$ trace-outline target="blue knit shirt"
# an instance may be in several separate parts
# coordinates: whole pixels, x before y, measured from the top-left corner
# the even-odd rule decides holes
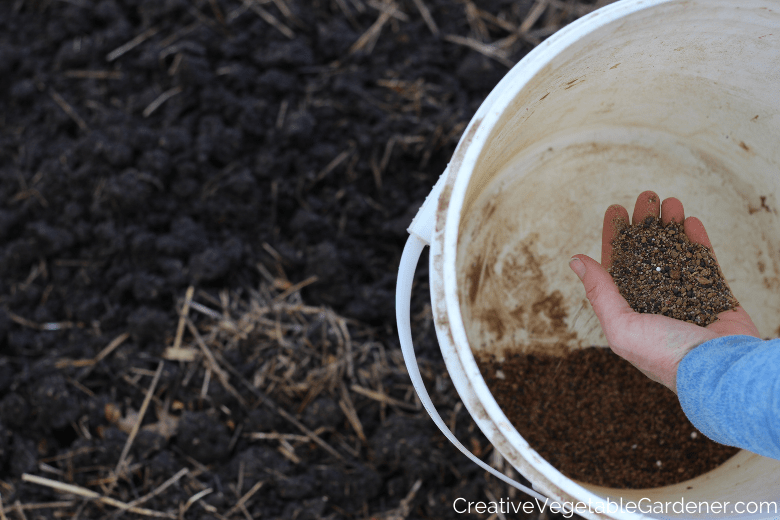
[[[749,336],[740,335],[723,337],[708,341],[689,352],[679,364],[677,375],[677,390],[682,409],[694,426],[711,439],[722,444],[738,447],[762,455],[780,460],[780,339],[763,340]]]

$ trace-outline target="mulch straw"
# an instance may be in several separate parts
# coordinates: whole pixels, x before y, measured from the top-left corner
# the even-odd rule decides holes
[[[196,479],[206,468],[189,457],[190,465],[156,486],[151,480],[134,490],[141,497],[134,499],[124,482],[140,469],[130,452],[139,431],[148,430],[170,438],[175,436],[179,421],[178,411],[187,406],[169,395],[169,390],[157,390],[165,362],[188,365],[184,371],[193,374],[182,383],[183,388],[200,379],[206,388],[192,390],[209,400],[210,385],[221,385],[246,412],[264,406],[283,419],[291,433],[240,430],[231,420],[230,409],[221,415],[226,425],[232,425],[236,438],[275,446],[281,455],[299,465],[303,461],[295,451],[312,442],[326,457],[344,462],[365,458],[366,434],[357,410],[374,401],[385,411],[423,416],[424,412],[409,383],[389,390],[382,383],[389,375],[407,380],[401,353],[374,340],[371,328],[346,319],[327,307],[306,305],[299,291],[316,280],[308,279],[295,284],[260,267],[266,279],[262,285],[244,295],[223,292],[216,296],[189,287],[179,302],[179,321],[154,373],[143,367],[127,367],[141,376],[135,383],[145,396],[138,413],[107,405],[106,418],[129,435],[115,466],[74,468],[72,452],[40,464],[53,478],[24,474],[22,481],[58,492],[63,500],[43,503],[5,505],[0,511],[4,515],[43,508],[56,510],[55,515],[72,516],[79,507],[84,517],[129,512],[142,516],[161,518],[180,518],[182,513],[196,506],[219,518],[240,517],[262,485],[262,480],[223,511],[200,500],[212,492]],[[335,435],[321,428],[313,432],[298,419],[309,404],[324,393],[336,399],[351,429]],[[122,333],[93,359],[60,361],[59,367],[87,367],[89,372],[129,338]],[[178,496],[178,509],[157,510],[141,506],[170,492]],[[410,502],[421,485],[418,480],[398,508],[386,513],[387,518],[405,518]],[[251,380],[229,361],[238,355],[246,362],[259,361]],[[68,482],[71,475],[88,472],[101,491]],[[147,408],[156,408],[156,414],[147,412]],[[151,414],[157,418],[144,421]],[[185,394],[180,388],[177,398]]]

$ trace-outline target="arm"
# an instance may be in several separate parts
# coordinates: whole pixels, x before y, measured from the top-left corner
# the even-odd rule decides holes
[[[751,336],[738,335],[722,337],[708,341],[689,352],[681,361],[677,373],[677,391],[682,408],[689,420],[705,435],[719,443],[739,447],[771,458],[780,459],[780,339],[765,341]]]

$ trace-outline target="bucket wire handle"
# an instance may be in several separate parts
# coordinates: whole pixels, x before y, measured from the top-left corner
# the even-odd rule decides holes
[[[460,442],[450,430],[438,413],[424,385],[415,355],[411,330],[410,312],[411,296],[414,274],[419,258],[425,246],[430,244],[435,218],[434,210],[447,175],[446,169],[421,207],[409,228],[410,236],[405,245],[400,262],[396,291],[396,312],[398,331],[402,352],[409,375],[419,399],[434,422],[449,441],[473,462],[499,479],[533,497],[545,501],[548,498],[510,478],[487,464],[478,458]]]

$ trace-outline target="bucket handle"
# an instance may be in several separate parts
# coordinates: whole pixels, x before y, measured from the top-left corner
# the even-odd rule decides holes
[[[441,176],[421,207],[408,230],[410,235],[405,245],[400,262],[396,291],[396,314],[399,337],[404,360],[411,380],[420,401],[431,418],[448,440],[473,462],[499,479],[527,494],[540,500],[546,501],[547,497],[501,473],[478,458],[460,442],[439,415],[424,385],[414,350],[411,330],[410,309],[413,280],[416,267],[420,256],[425,246],[430,244],[435,222],[435,209],[448,173],[448,168]]]

